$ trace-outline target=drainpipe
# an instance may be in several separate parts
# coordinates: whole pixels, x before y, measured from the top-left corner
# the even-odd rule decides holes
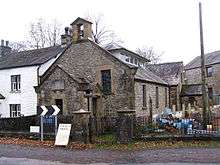
[[[170,85],[168,88],[169,90],[169,107],[171,110],[171,95],[170,97],[171,93],[170,91],[171,89]]]
[[[39,65],[37,69],[37,84],[39,87],[40,81],[39,70],[41,65]]]

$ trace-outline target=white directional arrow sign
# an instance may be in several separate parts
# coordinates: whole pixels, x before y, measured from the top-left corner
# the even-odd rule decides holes
[[[58,105],[52,105],[53,109],[55,110],[52,115],[55,116],[60,112],[60,109],[56,106]]]
[[[48,111],[48,110],[45,106],[41,106],[41,108],[43,111],[41,114],[41,116],[45,116]]]

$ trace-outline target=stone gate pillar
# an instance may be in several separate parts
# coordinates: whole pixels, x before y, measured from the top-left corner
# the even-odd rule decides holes
[[[134,131],[135,115],[135,111],[133,110],[126,109],[124,110],[117,111],[118,116],[117,125],[117,141],[120,143],[127,143],[131,141],[134,135]]]
[[[73,140],[80,141],[86,143],[90,142],[89,141],[89,125],[90,113],[91,113],[90,111],[86,111],[82,109],[81,109],[78,111],[73,112],[73,126],[72,124],[73,132]]]

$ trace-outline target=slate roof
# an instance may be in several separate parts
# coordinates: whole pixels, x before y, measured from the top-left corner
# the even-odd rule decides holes
[[[0,99],[5,99],[5,98],[1,93],[0,95]]]
[[[182,90],[180,95],[183,96],[201,96],[202,94],[202,85],[200,84],[193,84],[189,85],[184,85],[182,86]]]
[[[216,51],[214,52],[210,52],[212,53],[205,54],[205,65],[211,65],[216,63],[220,63],[220,51]],[[197,68],[201,66],[201,60],[200,56],[198,56],[195,58],[185,66],[185,69],[190,69]]]
[[[40,65],[55,57],[62,52],[65,48],[63,48],[60,46],[53,46],[55,47],[51,47],[39,49],[25,51],[17,52],[10,53],[2,57],[0,57],[0,69],[14,68],[17,67],[29,66]]]
[[[183,69],[183,62],[172,62],[170,63],[153,64],[150,64],[146,66],[147,68],[165,81],[170,85],[176,85],[181,81],[181,77],[180,73]]]
[[[140,80],[144,80],[144,81],[160,84],[167,85],[169,84],[162,79],[156,75],[148,69],[146,68],[141,68],[140,66],[137,70],[136,74],[135,75],[135,79]]]

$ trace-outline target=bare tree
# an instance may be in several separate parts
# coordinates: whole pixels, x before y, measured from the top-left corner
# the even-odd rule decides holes
[[[9,47],[13,48],[12,49],[12,52],[18,52],[26,50],[30,49],[29,48],[28,43],[24,41],[15,42],[11,41],[13,42],[9,42]]]
[[[32,48],[38,48],[36,49],[43,48],[49,46],[54,46],[60,43],[61,26],[60,25],[55,19],[54,22],[50,24],[51,23],[46,23],[46,21],[41,18],[36,22],[30,24],[30,28],[29,35],[30,41],[29,41]]]
[[[161,58],[161,57],[164,52],[159,52],[161,53],[156,52],[154,48],[152,47],[148,47],[144,46],[144,47],[136,49],[136,53],[137,53],[147,59],[149,59],[151,64],[155,64],[160,62]]]
[[[115,33],[114,31],[108,29],[106,25],[104,23],[104,18],[103,14],[98,14],[98,16],[92,16],[88,14],[87,15],[85,18],[93,23],[93,28],[92,33],[94,42],[95,42],[100,45],[105,46],[106,46],[112,43],[119,43],[117,44],[123,43],[123,41],[119,39],[119,38]]]

